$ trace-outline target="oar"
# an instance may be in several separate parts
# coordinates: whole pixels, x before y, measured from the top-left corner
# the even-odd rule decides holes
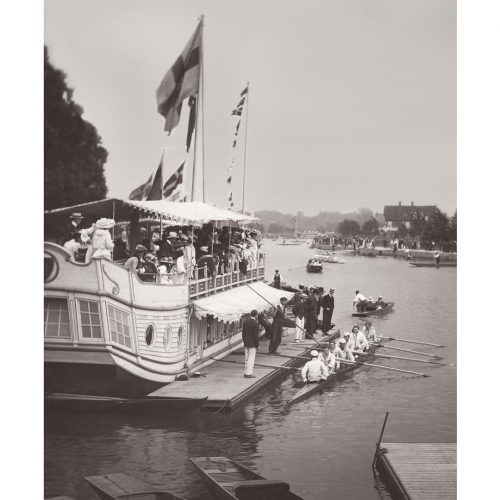
[[[342,363],[354,365],[357,364],[367,366],[384,369],[388,370],[395,371],[412,374],[421,376],[426,377],[428,377],[428,375],[418,372],[411,371],[394,368],[383,365],[378,365],[364,362],[360,362],[358,361],[354,362],[346,360],[338,359],[336,360]]]
[[[370,344],[385,348],[409,353],[414,354],[430,357],[437,359],[442,359],[442,357],[435,355],[421,352],[402,348],[397,347],[389,346],[385,344],[381,344],[372,342],[370,342]]]
[[[380,338],[390,340],[394,340],[404,342],[419,344],[423,345],[427,345],[435,347],[446,347],[443,345],[435,344],[431,343],[418,341],[414,340],[397,338],[393,337],[385,337],[381,336]]]
[[[276,366],[267,364],[259,363],[254,363],[254,366],[266,367],[268,368],[279,369],[283,369],[295,371],[300,371],[300,369],[292,367]],[[237,364],[244,367],[244,363],[241,363],[237,361],[221,359],[217,359],[212,357],[209,358],[215,361]]]
[[[269,304],[274,308],[276,309],[276,306],[269,301],[259,293],[255,290],[248,284],[245,285],[252,290],[255,293]],[[307,336],[307,332],[302,328],[297,325],[296,326],[296,327],[303,331]],[[320,343],[313,337],[312,336],[312,340],[313,340],[321,347],[322,347]]]
[[[439,365],[441,365],[441,363],[435,362],[437,361],[418,359],[416,358],[412,358],[397,356],[386,355],[377,353],[369,353],[361,351],[353,351],[353,354],[364,355],[366,356],[371,355],[373,356],[394,359],[405,360],[424,363]]]

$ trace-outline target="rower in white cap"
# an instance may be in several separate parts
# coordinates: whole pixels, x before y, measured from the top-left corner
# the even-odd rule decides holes
[[[311,354],[312,359],[305,364],[301,372],[304,383],[317,383],[327,379],[329,374],[326,366],[318,358],[318,351],[312,349]]]
[[[341,338],[335,348],[334,353],[336,359],[340,360],[340,359],[354,362],[355,358],[352,352],[347,345],[345,338]],[[349,332],[345,332],[344,335],[350,336]],[[337,365],[341,364],[337,360]]]

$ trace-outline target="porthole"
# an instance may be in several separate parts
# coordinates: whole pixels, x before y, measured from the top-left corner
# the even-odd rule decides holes
[[[164,345],[164,349],[167,351],[169,349],[172,338],[172,329],[170,325],[168,325],[165,330],[164,337],[164,341],[163,339]]]
[[[145,341],[148,347],[150,347],[153,345],[155,338],[155,328],[153,324],[149,324],[146,330],[145,339]]]

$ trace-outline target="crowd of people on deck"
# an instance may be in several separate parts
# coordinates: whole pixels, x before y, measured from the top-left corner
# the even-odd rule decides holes
[[[64,244],[64,248],[70,253],[76,262],[89,262],[92,258],[101,257],[113,260],[124,265],[129,272],[138,274],[142,280],[163,283],[184,283],[189,278],[210,278],[225,273],[238,271],[246,275],[248,270],[256,268],[264,255],[260,252],[259,231],[227,227],[218,228],[210,223],[196,228],[189,226],[170,226],[160,229],[159,225],[148,232],[148,228],[140,226],[138,242],[132,251],[130,247],[128,230],[121,229],[117,238],[113,241],[110,231],[115,225],[115,220],[103,218],[98,220],[89,228],[80,228],[83,217],[78,212],[70,216],[71,228],[69,238]]]

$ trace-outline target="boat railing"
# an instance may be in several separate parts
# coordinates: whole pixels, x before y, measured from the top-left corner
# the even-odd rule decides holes
[[[231,268],[227,271],[210,277],[209,269],[206,265],[203,267],[193,269],[193,276],[189,281],[189,292],[191,298],[201,297],[223,291],[257,281],[263,280],[265,271],[265,257],[261,256],[253,266],[248,266],[246,275],[238,269],[238,262],[230,263]]]

